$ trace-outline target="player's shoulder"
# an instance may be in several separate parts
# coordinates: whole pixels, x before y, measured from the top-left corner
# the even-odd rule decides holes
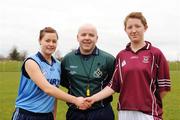
[[[120,50],[116,56],[117,59],[119,56],[123,56],[127,54],[125,53],[129,52],[125,49],[121,50]]]
[[[158,48],[154,46],[151,46],[150,50],[152,54],[153,53],[155,55],[159,55],[163,54],[161,50]]]

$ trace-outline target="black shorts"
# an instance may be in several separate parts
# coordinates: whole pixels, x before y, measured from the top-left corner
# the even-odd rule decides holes
[[[96,109],[88,110],[82,111],[84,110],[73,109],[69,108],[66,115],[66,120],[114,120],[114,113],[110,104],[109,104],[104,107]]]
[[[53,113],[52,112],[48,113],[36,113],[25,110],[20,108],[16,108],[15,112],[13,113],[12,120],[54,120],[53,115]]]

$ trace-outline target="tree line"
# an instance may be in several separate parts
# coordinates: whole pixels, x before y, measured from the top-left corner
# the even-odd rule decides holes
[[[23,61],[27,56],[27,52],[26,51],[20,52],[18,51],[17,47],[13,47],[11,51],[10,52],[7,57],[5,57],[1,55],[0,56],[0,60],[10,60]]]

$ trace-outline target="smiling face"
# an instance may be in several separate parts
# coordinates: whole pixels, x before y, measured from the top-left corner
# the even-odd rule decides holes
[[[138,43],[144,41],[144,33],[146,30],[145,26],[143,25],[140,19],[134,18],[129,18],[126,23],[126,25],[125,30],[128,36],[131,41],[131,42],[136,43]]]
[[[97,32],[95,27],[89,24],[85,24],[87,25],[83,25],[82,28],[81,26],[78,32],[77,39],[79,43],[81,54],[87,55],[92,53],[96,45],[97,39],[98,39]]]
[[[54,52],[56,49],[57,45],[58,35],[56,31],[55,29],[54,31],[54,29],[50,27],[47,27],[43,29],[40,31],[39,40],[39,42],[41,47],[41,51],[43,55],[47,56],[51,56]]]
[[[39,41],[41,46],[41,52],[45,55],[51,56],[54,52],[56,50],[57,44],[57,38],[56,33],[45,33],[41,40]]]

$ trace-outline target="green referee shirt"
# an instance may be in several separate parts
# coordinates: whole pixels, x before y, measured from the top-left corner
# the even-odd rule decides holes
[[[114,70],[114,64],[115,58],[111,55],[108,53],[101,50],[96,47],[93,51],[91,55],[83,55],[81,54],[79,49],[78,49],[67,54],[63,59],[61,65],[62,72],[61,77],[61,85],[67,88],[68,89],[68,93],[75,96],[81,96],[85,97],[90,96],[102,90],[109,82],[113,74]],[[112,101],[112,96],[110,97],[105,99],[101,101],[94,104],[91,109],[102,107],[108,104]],[[70,107],[76,108],[75,107],[75,106],[69,103]]]

